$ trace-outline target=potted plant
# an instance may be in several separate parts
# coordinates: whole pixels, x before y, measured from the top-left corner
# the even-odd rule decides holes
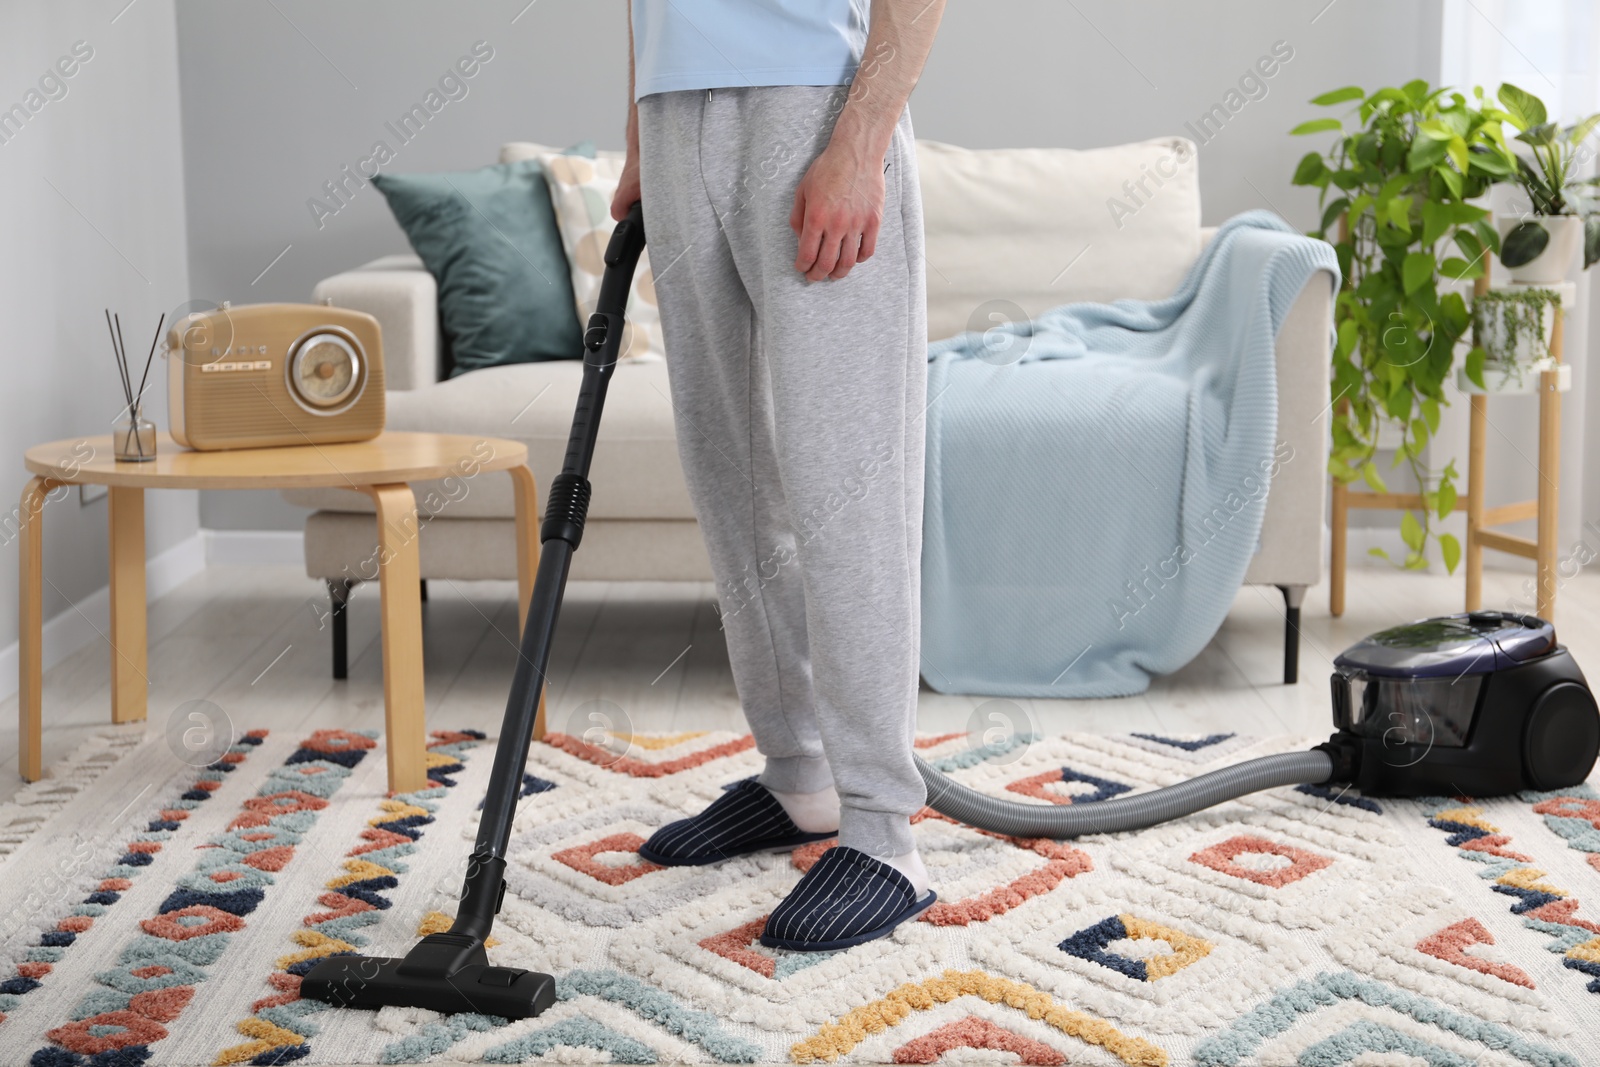
[[[1600,123],[1600,112],[1564,128],[1549,119],[1544,103],[1537,97],[1507,82],[1497,92],[1500,109],[1485,109],[1485,113],[1516,128],[1515,139],[1528,147],[1527,154],[1516,154],[1515,181],[1529,200],[1528,214],[1499,220],[1502,243],[1500,258],[1515,283],[1550,284],[1564,280],[1581,244],[1584,269],[1600,259],[1600,214],[1595,211],[1594,189],[1599,178],[1575,179],[1581,143]]]
[[[1407,510],[1400,519],[1408,569],[1425,567],[1433,517],[1443,518],[1455,509],[1457,472],[1452,459],[1435,472],[1425,464],[1425,448],[1438,427],[1456,344],[1471,326],[1465,298],[1440,280],[1482,277],[1485,255],[1501,246],[1486,210],[1468,202],[1516,171],[1496,118],[1471,104],[1462,94],[1417,81],[1368,93],[1353,85],[1313,98],[1317,106],[1355,105],[1349,128],[1341,118],[1325,117],[1301,123],[1291,134],[1338,133],[1327,153],[1310,152],[1300,160],[1292,181],[1320,189],[1321,225],[1310,235],[1334,242],[1346,283],[1335,301],[1336,342],[1332,359],[1332,447],[1329,464],[1333,476],[1347,483],[1361,479],[1379,493],[1388,489],[1376,462],[1381,426],[1398,430],[1393,466],[1408,464],[1427,506],[1419,515]],[[1442,533],[1436,537],[1444,563],[1453,572],[1462,552],[1456,537]]]
[[[1530,373],[1539,370],[1551,357],[1550,344],[1555,318],[1560,309],[1560,296],[1553,289],[1535,288],[1492,289],[1476,297],[1472,306],[1474,346],[1465,359],[1464,372],[1478,388],[1500,390],[1510,386],[1520,390],[1530,378]]]

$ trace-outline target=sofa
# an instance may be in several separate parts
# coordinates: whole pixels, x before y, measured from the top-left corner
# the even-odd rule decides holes
[[[930,340],[1024,316],[1070,301],[1167,297],[1213,233],[1201,226],[1197,149],[1183,138],[1163,138],[1110,148],[975,150],[919,140],[917,158],[924,203]],[[524,441],[541,490],[560,468],[582,368],[578,359],[496,366],[447,377],[433,278],[413,255],[390,255],[320,281],[313,299],[371,313],[383,328],[389,429],[491,435]],[[591,474],[593,493],[582,550],[574,556],[572,578],[580,580],[708,581],[712,578],[680,467],[664,362],[622,362],[612,380]],[[1279,439],[1292,459],[1270,488],[1259,546],[1244,582],[1278,587],[1285,609],[1284,682],[1297,680],[1299,610],[1305,590],[1322,579],[1327,433],[1321,417],[1329,405],[1328,362],[1334,279],[1319,273],[1304,287],[1280,329],[1276,349]],[[423,517],[418,536],[422,577],[455,580],[515,578],[513,503],[508,480],[492,477],[453,487],[416,486],[420,501],[434,488],[446,505]],[[326,581],[334,604],[335,674],[343,676],[344,606],[374,548],[370,500],[350,490],[286,490],[289,502],[312,509],[303,527],[306,574]],[[501,148],[502,162],[525,157],[529,147],[514,142]]]

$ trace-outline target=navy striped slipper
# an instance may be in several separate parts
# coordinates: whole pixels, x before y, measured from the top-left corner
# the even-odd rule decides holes
[[[921,914],[938,899],[932,889],[919,901],[909,880],[896,868],[854,848],[837,846],[826,851],[769,916],[760,940],[764,946],[800,951],[828,951],[852,947],[889,934],[895,927]]]
[[[778,799],[754,777],[738,781],[701,814],[660,827],[637,851],[644,860],[664,866],[698,866],[752,853],[787,849],[836,836],[837,832],[802,832],[786,813]]]

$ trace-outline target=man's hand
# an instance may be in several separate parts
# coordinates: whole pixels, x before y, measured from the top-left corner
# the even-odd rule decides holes
[[[625,134],[626,151],[624,166],[611,206],[611,214],[614,220],[621,221],[626,217],[633,204],[641,200],[639,169],[639,145],[637,107],[635,103],[630,103]],[[631,48],[631,26],[630,22],[630,101],[632,97],[633,79]]]
[[[638,149],[636,144],[631,144],[627,150],[624,167],[610,209],[612,218],[617,221],[623,220],[634,203],[641,199],[640,187]]]
[[[800,238],[795,267],[811,281],[844,278],[856,264],[873,256],[885,201],[885,158],[899,120],[930,51],[946,0],[872,0],[868,35],[862,59],[826,147],[809,168],[796,193],[790,224]]]
[[[875,153],[851,138],[836,137],[811,164],[797,189],[789,224],[799,237],[795,268],[812,281],[844,278],[857,263],[869,259],[874,253],[884,208],[885,190],[882,152]]]

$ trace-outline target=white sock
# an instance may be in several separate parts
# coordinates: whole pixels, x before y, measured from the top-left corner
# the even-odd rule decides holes
[[[882,861],[900,871],[911,883],[919,900],[929,891],[929,875],[917,849]]]
[[[835,788],[830,785],[819,791],[808,793],[786,793],[768,789],[778,800],[789,817],[802,832],[811,833],[834,832],[840,828],[840,800]]]

